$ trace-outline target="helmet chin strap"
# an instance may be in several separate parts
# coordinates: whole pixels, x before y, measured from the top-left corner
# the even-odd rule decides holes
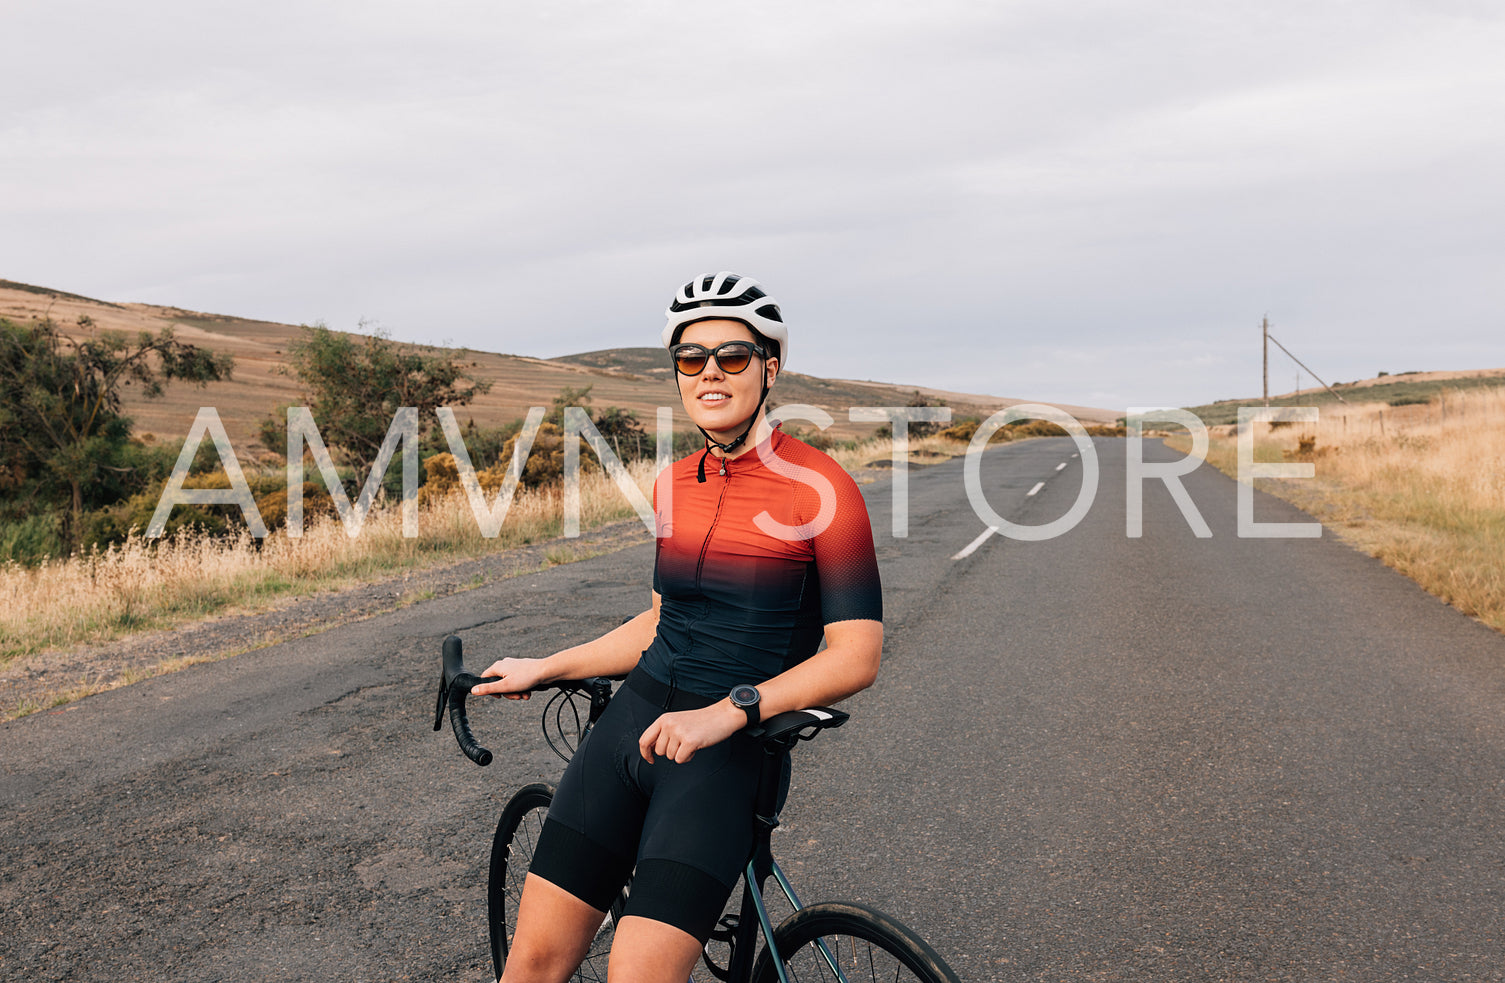
[[[720,442],[711,437],[708,431],[696,424],[708,445],[699,462],[696,481],[703,484],[706,480],[705,461],[713,446],[719,449],[723,456],[731,453],[744,444],[754,429],[758,418],[770,390],[767,381],[766,367],[765,365],[759,402],[750,417],[746,429],[737,437],[727,443]],[[719,474],[726,475],[726,467],[723,459]],[[678,376],[675,382],[678,388]]]

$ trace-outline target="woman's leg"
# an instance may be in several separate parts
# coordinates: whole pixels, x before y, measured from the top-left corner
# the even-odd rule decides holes
[[[528,874],[519,904],[517,929],[505,963],[502,983],[563,983],[580,964],[605,917],[605,912],[597,910],[563,889],[542,878]]]
[[[625,915],[618,923],[610,957],[608,970],[611,983],[678,983],[690,979],[691,972],[702,951],[701,943],[692,935],[672,925],[639,916]]]

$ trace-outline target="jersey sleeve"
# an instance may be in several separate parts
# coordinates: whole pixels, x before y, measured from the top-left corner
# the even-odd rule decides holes
[[[670,506],[672,502],[672,483],[674,479],[675,465],[669,466],[661,471],[654,481],[651,491],[651,499],[655,523],[655,558],[652,589],[656,594],[663,595],[664,587],[661,576],[661,559],[666,540],[672,533],[672,518]],[[664,489],[662,508],[660,500],[660,487]]]
[[[831,484],[836,496],[836,508],[832,521],[811,540],[820,585],[823,624],[850,620],[882,620],[882,593],[872,530],[866,504],[855,482],[840,466],[826,458],[830,465],[820,469]],[[818,500],[809,511],[812,516],[819,510]]]

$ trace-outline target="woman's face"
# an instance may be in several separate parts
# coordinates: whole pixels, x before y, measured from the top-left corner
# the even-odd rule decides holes
[[[766,360],[755,357],[745,370],[736,374],[725,373],[715,358],[708,359],[700,375],[691,377],[679,372],[677,380],[685,408],[693,422],[725,443],[737,434],[757,409],[765,376],[770,387],[777,373],[777,360],[770,357]],[[752,330],[739,321],[716,319],[695,322],[682,330],[678,343],[700,345],[711,351],[730,340],[757,344]]]

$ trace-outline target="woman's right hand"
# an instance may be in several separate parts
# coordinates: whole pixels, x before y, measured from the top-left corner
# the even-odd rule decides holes
[[[471,694],[527,700],[532,689],[551,680],[545,670],[543,659],[504,658],[494,663],[482,673],[482,677],[500,677],[493,680],[481,683],[472,688]]]

